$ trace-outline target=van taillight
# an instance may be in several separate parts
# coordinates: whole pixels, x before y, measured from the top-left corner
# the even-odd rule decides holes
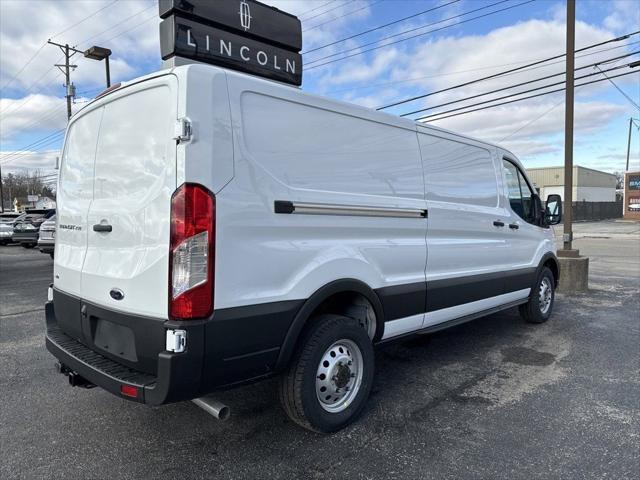
[[[201,185],[185,183],[173,194],[171,202],[171,222],[169,272],[169,318],[176,320],[184,320],[207,317],[213,312],[214,281],[215,209],[215,195]]]

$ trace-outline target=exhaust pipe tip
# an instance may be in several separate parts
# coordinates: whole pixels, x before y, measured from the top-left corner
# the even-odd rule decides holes
[[[230,408],[224,404],[216,400],[206,397],[201,397],[192,400],[192,402],[217,419],[221,421],[224,421],[228,419],[231,413]]]

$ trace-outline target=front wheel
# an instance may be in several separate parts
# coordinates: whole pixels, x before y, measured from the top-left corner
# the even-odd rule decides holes
[[[323,433],[335,432],[353,422],[362,411],[371,390],[374,373],[374,355],[372,343],[366,331],[353,319],[336,315],[323,315],[315,319],[303,337],[289,368],[282,376],[280,382],[280,396],[283,407],[292,420],[307,429]]]
[[[555,298],[555,280],[553,274],[549,268],[544,267],[540,273],[535,287],[531,294],[528,303],[519,306],[521,316],[528,322],[533,323],[545,323],[549,318],[552,311]]]

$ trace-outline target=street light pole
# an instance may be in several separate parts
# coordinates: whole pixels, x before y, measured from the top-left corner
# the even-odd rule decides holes
[[[110,76],[110,72],[109,57],[108,55],[105,59],[106,75],[106,85],[108,89],[111,85]]]
[[[106,83],[108,89],[111,85],[110,76],[110,71],[109,58],[112,53],[110,49],[102,47],[97,46],[93,46],[83,52],[84,56],[87,58],[100,61],[105,59],[106,77]]]
[[[566,39],[566,79],[565,102],[565,144],[564,187],[564,201],[565,205],[564,214],[564,223],[563,250],[572,250],[572,210],[573,198],[572,194],[573,184],[573,135],[574,113],[574,74],[575,40],[575,0],[567,0]]]

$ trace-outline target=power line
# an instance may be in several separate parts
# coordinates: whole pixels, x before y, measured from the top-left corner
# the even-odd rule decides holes
[[[558,73],[523,82],[496,89],[486,92],[432,106],[401,114],[400,116],[403,117],[453,104],[465,101],[522,86],[527,85],[558,76],[567,74],[563,71]],[[525,91],[519,93],[525,93],[565,83],[565,80],[553,83]],[[605,71],[611,71],[630,66],[631,63],[610,68]],[[579,79],[599,75],[597,72],[577,77]],[[596,63],[574,69],[574,71],[582,70],[598,64]],[[623,57],[631,56],[640,53],[640,50],[632,53],[624,55]]]
[[[309,13],[316,11],[330,4],[335,2],[337,0],[331,0],[317,7],[311,9],[304,12],[297,16],[300,18],[308,14]]]
[[[598,65],[594,65],[596,66],[593,68],[597,68],[605,77],[629,102],[639,110],[640,110],[640,105],[639,105],[634,101],[614,82],[606,75],[604,71],[602,71]]]
[[[563,53],[541,60],[535,61],[531,63],[518,67],[466,82],[439,90],[401,100],[384,106],[378,107],[377,110],[381,110],[407,103],[465,86],[495,78],[514,72],[545,63],[556,59],[565,57],[567,53]],[[574,53],[580,52],[603,45],[610,43],[624,40],[640,33],[640,31],[636,31],[629,34],[611,39],[584,47],[577,49]]]
[[[326,56],[312,61],[308,63],[317,64],[305,67],[307,71],[316,68],[357,56],[392,45],[410,40],[439,31],[458,26],[461,24],[489,16],[534,2],[535,0],[526,0],[526,1],[467,19],[451,24],[391,42],[364,50],[332,60],[322,63],[315,63],[321,60],[336,56],[349,51],[358,50],[366,46],[375,44],[382,40],[401,35],[408,32],[403,32],[354,48],[338,53]],[[424,28],[458,18],[473,12],[489,8],[498,4],[503,3],[509,0],[503,0],[493,4],[473,10],[416,28],[419,29]]]
[[[337,20],[356,13],[361,11],[372,7],[377,4],[382,2],[384,0],[378,0],[369,4],[365,4],[365,5],[355,10],[346,13],[323,22],[302,30],[302,32],[309,31],[333,22]]]
[[[122,31],[114,36],[109,38],[106,40],[102,40],[101,43],[106,43],[111,41],[129,32],[138,28],[151,20],[159,18],[156,16],[158,15],[153,15],[129,28]]]
[[[22,147],[18,150],[14,152],[3,154],[4,155],[0,160],[0,164],[5,164],[9,160],[14,158],[24,153],[28,153],[30,148],[39,148],[49,143],[59,140],[63,136],[65,129],[60,129],[40,139],[35,141],[28,145]]]
[[[510,98],[524,94],[548,88],[566,83],[566,79],[562,81],[553,83],[534,88],[487,100],[482,101],[470,106],[473,106],[481,105],[504,99]],[[463,110],[469,106],[462,106],[443,112],[438,112],[423,118],[426,118],[439,115],[443,113],[448,113]],[[430,108],[413,111],[401,116],[406,116],[439,107],[438,106]],[[586,78],[600,74],[597,72],[577,77],[575,78],[578,79]],[[612,68],[606,71],[608,71],[630,66],[628,65],[624,65],[622,66]]]
[[[331,8],[327,10],[312,16],[304,19],[305,22],[318,17],[326,14],[339,8],[341,8],[345,6],[349,3],[351,3],[348,1],[344,3]]]
[[[86,43],[90,40],[92,40],[99,37],[103,34],[112,30],[120,26],[125,23],[132,18],[141,14],[157,6],[153,4],[123,19],[117,23],[108,28],[81,41],[75,45],[82,45]],[[153,18],[157,17],[154,14]]]
[[[38,55],[42,51],[46,44],[45,41],[34,54],[12,77],[1,89],[4,89],[15,80]],[[96,15],[98,13],[109,7],[119,0],[115,0],[110,3],[77,22],[71,25],[64,30],[50,37],[53,38],[72,29],[73,28]]]
[[[379,30],[395,24],[400,23],[409,19],[414,18],[447,6],[454,3],[457,3],[462,0],[450,0],[448,3],[436,6],[409,16],[366,30],[321,46],[302,52],[303,55],[326,48],[333,45]],[[502,0],[503,1],[498,3],[501,3],[509,0]]]
[[[0,88],[0,90],[3,90],[7,88],[25,69],[38,55],[42,50],[46,44],[46,42],[40,46],[37,50],[21,68]]]
[[[565,87],[561,88],[512,100],[461,112],[455,113],[430,120],[428,119],[430,118],[446,114],[450,112],[457,111],[458,109],[442,112],[415,119],[413,121],[424,121],[429,122],[436,121],[478,111],[492,108],[521,101],[530,99],[563,91],[565,90]],[[607,80],[603,78],[583,83],[575,86],[576,88]],[[637,72],[633,71],[614,76],[611,78],[617,78],[632,74],[639,73]],[[479,104],[470,105],[462,108],[474,107]],[[518,96],[520,94],[514,94],[508,97]],[[498,100],[497,98],[492,101]]]
[[[28,156],[38,152],[39,151],[35,149],[40,149],[46,146],[58,141],[63,137],[64,133],[59,133],[51,138],[46,139],[46,137],[34,143],[31,150],[24,150],[16,152],[12,152],[5,157],[0,159],[1,163],[3,164],[20,157]]]
[[[50,38],[54,38],[74,28],[78,25],[93,17],[97,14],[111,6],[117,2],[119,0],[113,0],[112,2],[95,11],[86,17],[85,17],[79,21],[71,25],[67,28],[51,36]]]
[[[134,17],[156,6],[154,3],[148,7],[135,13],[113,25],[109,28],[97,34],[87,38],[77,44],[82,44],[98,37],[103,34],[120,26],[125,22]],[[24,89],[28,92],[31,91],[33,87],[40,84],[45,77],[49,75],[51,71],[55,71],[53,66],[47,70],[36,80]],[[25,98],[20,104],[9,107],[9,109],[2,112],[5,115],[18,110],[23,107],[35,97],[31,97]],[[110,38],[108,41],[112,40],[125,33],[136,28],[142,24],[157,16],[155,16],[148,18],[142,22],[131,27]],[[65,57],[61,55],[54,63],[58,63]],[[63,75],[61,72],[56,72],[57,76]]]
[[[498,140],[498,143],[502,142],[507,139],[518,133],[534,123],[538,121],[559,106],[564,103],[564,98],[540,115],[514,131],[510,134]]]
[[[36,93],[32,92],[32,88],[36,85],[41,83],[43,79],[47,76],[53,71],[59,76],[63,74],[60,72],[55,72],[52,67],[47,70],[35,81],[28,87],[26,88],[26,92],[31,92],[30,96],[24,98],[22,102],[16,105],[12,105],[7,107],[4,111],[0,111],[0,113],[6,116],[8,114],[18,110],[31,101]]]
[[[532,61],[532,59],[528,59],[517,62],[481,67],[471,69],[445,72],[438,74],[417,77],[413,77],[402,80],[370,84],[354,87],[332,90],[324,93],[327,94],[338,93],[346,91],[351,91],[364,90],[384,86],[390,86],[399,84],[412,82],[418,80],[438,78],[491,69],[515,65],[519,65]],[[640,40],[621,45],[599,50],[581,55],[577,55],[576,58],[581,58],[638,44],[640,44]],[[536,66],[524,69],[523,72],[543,68],[560,63],[564,63],[564,59],[556,62],[551,62],[545,65]],[[511,75],[514,73],[508,73],[503,76]]]

